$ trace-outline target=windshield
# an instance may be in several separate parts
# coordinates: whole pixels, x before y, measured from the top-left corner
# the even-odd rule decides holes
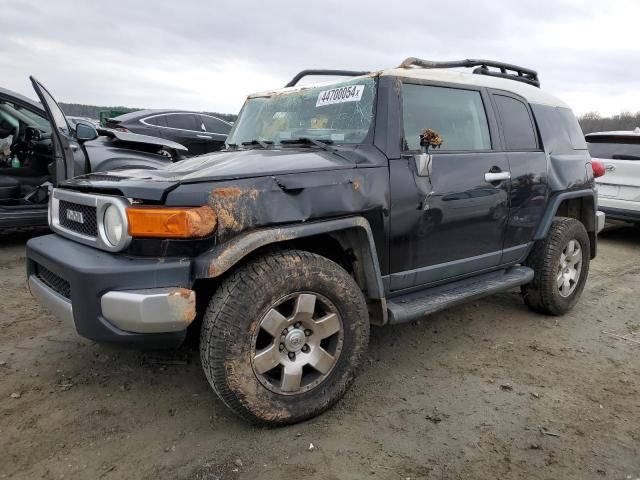
[[[375,80],[371,78],[359,78],[350,81],[282,93],[275,93],[269,96],[248,98],[230,134],[226,144],[238,146],[256,140],[276,144],[303,138],[343,144],[358,144],[364,141],[368,133],[372,122],[375,91]]]
[[[0,102],[0,111],[4,111],[14,118],[18,119],[28,126],[34,127],[47,133],[50,129],[49,123],[47,119],[27,109],[15,104],[2,101],[4,102]]]

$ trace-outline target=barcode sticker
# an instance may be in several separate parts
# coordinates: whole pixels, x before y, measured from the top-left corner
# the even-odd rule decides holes
[[[361,100],[365,85],[352,85],[350,86],[345,86],[320,92],[316,103],[316,107],[324,106],[334,104],[348,102],[356,102]]]

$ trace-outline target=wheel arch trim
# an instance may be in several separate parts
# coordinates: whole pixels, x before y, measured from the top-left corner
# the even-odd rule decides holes
[[[385,299],[384,291],[377,253],[370,225],[366,219],[360,216],[356,216],[287,226],[259,229],[240,234],[221,245],[215,247],[196,258],[194,264],[194,269],[195,278],[200,279],[214,278],[221,276],[249,254],[262,247],[302,238],[325,234],[331,234],[344,247],[352,248],[360,262],[368,299]]]
[[[593,201],[594,214],[591,224],[585,224],[585,227],[588,232],[593,232],[596,227],[596,222],[595,213],[597,210],[597,193],[592,188],[568,192],[564,192],[557,194],[550,199],[549,204],[541,221],[537,228],[534,236],[534,240],[539,240],[545,238],[557,213],[560,206],[564,201],[579,198],[587,198]]]

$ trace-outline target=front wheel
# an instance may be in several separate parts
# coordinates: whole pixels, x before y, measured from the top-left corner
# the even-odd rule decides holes
[[[368,344],[369,326],[365,300],[355,281],[342,267],[323,257],[304,251],[282,251],[268,254],[244,265],[222,283],[208,306],[203,322],[201,341],[201,359],[206,376],[221,400],[237,414],[255,423],[280,424],[294,423],[317,415],[335,403],[349,387]]]
[[[521,287],[525,302],[532,310],[551,315],[562,315],[568,312],[577,302],[584,288],[588,274],[590,257],[590,245],[588,235],[584,226],[580,221],[570,218],[557,217],[552,224],[546,238],[537,242],[528,258],[527,263],[535,272],[534,280],[529,284]]]

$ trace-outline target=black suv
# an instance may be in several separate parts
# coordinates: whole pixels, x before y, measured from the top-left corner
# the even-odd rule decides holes
[[[605,216],[598,211],[590,158],[580,127],[568,106],[540,90],[536,71],[490,61],[433,62],[409,58],[397,68],[375,72],[303,71],[284,89],[249,96],[222,152],[190,159],[153,171],[126,171],[69,181],[54,190],[50,206],[52,235],[31,239],[27,245],[29,288],[40,302],[75,327],[80,335],[98,341],[153,347],[174,347],[182,343],[189,329],[199,328],[202,367],[215,392],[232,410],[250,421],[274,424],[290,423],[309,418],[332,406],[347,390],[367,349],[370,326],[409,322],[448,306],[519,286],[527,305],[537,312],[561,316],[575,305],[583,290]],[[299,87],[295,83],[307,74],[353,75],[349,80]],[[472,74],[450,69],[454,67],[476,67]]]

